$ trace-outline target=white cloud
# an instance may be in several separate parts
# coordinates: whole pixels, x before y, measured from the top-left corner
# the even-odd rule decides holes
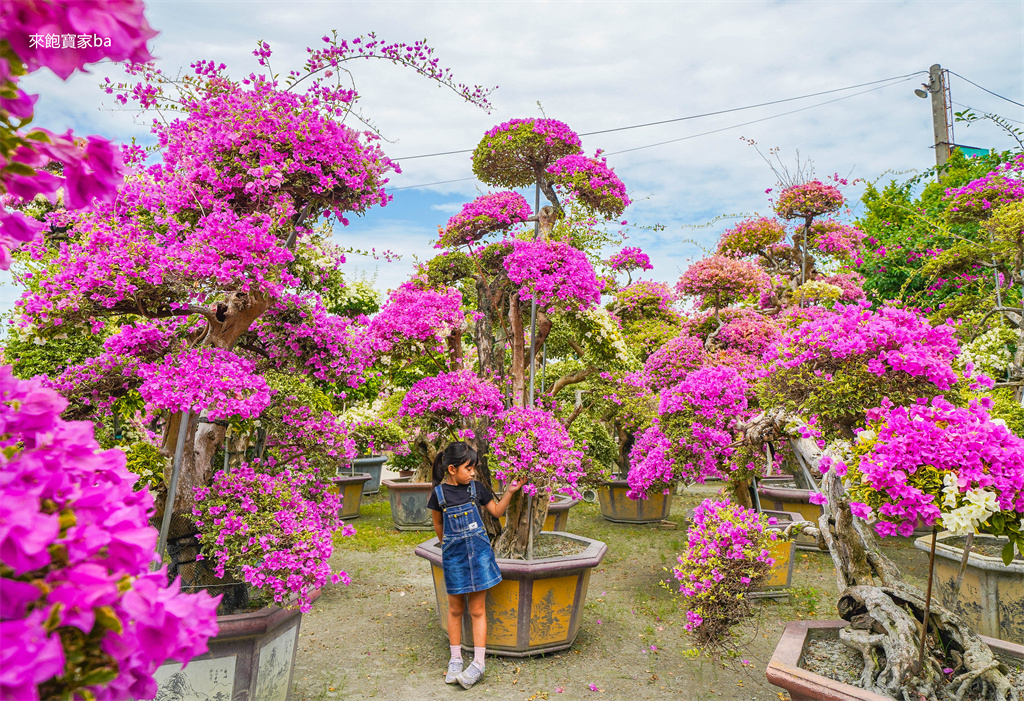
[[[449,215],[453,215],[461,211],[464,202],[446,202],[444,203],[431,204],[430,208],[431,210],[441,212]]]

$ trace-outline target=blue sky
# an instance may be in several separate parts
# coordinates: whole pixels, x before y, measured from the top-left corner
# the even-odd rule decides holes
[[[250,53],[259,38],[271,43],[278,72],[299,66],[305,49],[333,28],[347,38],[372,30],[386,40],[410,42],[425,38],[462,82],[500,87],[491,95],[495,110],[489,115],[408,71],[384,64],[361,64],[353,68],[363,106],[389,141],[385,149],[392,158],[472,148],[488,127],[514,117],[545,115],[564,120],[580,134],[783,99],[925,70],[936,62],[1006,97],[1024,103],[1024,2],[724,2],[264,2],[247,0],[232,2],[149,2],[147,17],[160,34],[151,46],[169,74],[199,58],[225,62],[235,77],[259,69]],[[763,150],[776,147],[789,166],[799,152],[821,176],[835,172],[871,181],[925,168],[934,163],[929,102],[913,96],[923,76],[857,95],[868,88],[730,114],[584,137],[584,150],[604,149],[635,203],[624,218],[641,225],[664,224],[663,231],[637,230],[628,243],[641,246],[655,262],[654,278],[673,282],[703,246],[711,247],[730,219],[699,227],[717,216],[768,212],[765,189],[774,185],[774,174],[742,137],[756,140]],[[437,226],[486,187],[472,179],[468,153],[404,161],[403,174],[394,178],[394,201],[335,232],[338,244],[405,253],[399,263],[352,257],[346,268],[376,274],[380,288],[394,287],[409,273],[411,255],[430,256]],[[103,75],[118,75],[112,66],[97,66],[90,75],[77,75],[64,84],[44,70],[25,82],[40,94],[36,123],[54,130],[146,140],[148,119],[120,108],[96,87]],[[1024,111],[953,77],[953,102],[1024,122]],[[1008,148],[1013,142],[993,127],[957,127],[957,142],[984,147]],[[0,277],[0,311],[9,311],[18,292],[6,274]],[[839,98],[847,98],[787,115],[764,119]],[[621,153],[616,152],[668,141],[675,143]]]

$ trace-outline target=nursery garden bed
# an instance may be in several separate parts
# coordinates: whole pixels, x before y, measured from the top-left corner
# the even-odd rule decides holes
[[[685,548],[687,532],[650,525],[615,524],[602,519],[598,504],[580,503],[575,509],[569,531],[608,543],[608,554],[591,577],[581,630],[571,650],[526,659],[488,657],[486,677],[470,691],[454,690],[442,682],[449,651],[433,609],[433,582],[413,549],[432,535],[425,532],[398,532],[391,523],[386,494],[365,497],[355,536],[340,538],[332,563],[352,576],[351,586],[328,585],[312,610],[304,616],[294,676],[293,701],[318,701],[332,699],[448,699],[457,692],[462,699],[521,699],[525,701],[606,698],[779,701],[779,689],[768,684],[764,670],[787,621],[804,618],[835,619],[835,574],[828,553],[798,552],[792,594],[788,602],[764,601],[755,605],[759,618],[738,628],[744,644],[738,657],[722,666],[698,654],[682,627],[685,617],[675,600],[671,571],[675,554]],[[900,561],[910,582],[923,585],[928,555],[913,548],[909,539],[884,540],[883,549]],[[691,487],[674,499],[670,519],[682,524],[684,512],[723,487],[718,483]]]

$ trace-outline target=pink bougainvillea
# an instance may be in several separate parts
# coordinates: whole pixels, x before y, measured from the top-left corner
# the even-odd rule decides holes
[[[847,302],[858,302],[867,298],[863,286],[865,279],[861,274],[854,272],[848,273],[839,273],[821,278],[820,281],[838,287],[843,292],[840,301]]]
[[[405,282],[389,294],[388,299],[377,315],[371,321],[368,332],[369,342],[376,353],[409,356],[421,349],[436,352],[443,350],[445,341],[451,332],[464,326],[464,317],[461,309],[462,295],[454,288],[447,288],[442,291],[423,288],[418,280]]]
[[[687,373],[695,369],[701,364],[704,353],[703,344],[700,339],[684,333],[671,339],[662,346],[652,353],[645,364],[644,371],[646,378],[654,389],[663,389],[678,383],[685,377]]]
[[[523,222],[531,216],[532,212],[527,202],[520,194],[510,191],[502,191],[483,195],[464,205],[459,213],[451,218],[444,229],[440,231],[440,239],[437,246],[456,246],[477,241],[491,232],[507,228],[517,223]]]
[[[59,415],[68,402],[35,381],[15,380],[8,366],[0,369],[0,529],[1,590],[0,635],[4,642],[0,655],[0,697],[29,700],[89,694],[100,701],[153,698],[157,688],[152,674],[168,659],[185,662],[206,651],[206,640],[217,633],[216,610],[219,600],[204,593],[181,595],[178,580],[168,585],[166,569],[150,572],[158,532],[149,525],[154,499],[148,490],[134,491],[136,476],[127,471],[122,450],[100,451],[89,422],[64,422]],[[94,654],[82,655],[84,644]],[[64,665],[76,665],[73,675]]]
[[[839,189],[834,186],[826,184],[818,180],[813,180],[808,182],[787,187],[779,194],[775,204],[775,213],[784,219],[802,219],[831,213],[836,211],[844,204],[845,199]]]
[[[512,240],[513,251],[503,259],[503,264],[510,280],[520,286],[518,291],[521,299],[536,300],[539,307],[544,310],[555,308],[576,311],[591,308],[600,301],[602,284],[598,281],[592,266],[584,253],[562,241],[534,241]]]
[[[562,157],[545,170],[555,184],[566,189],[573,194],[575,201],[606,218],[617,218],[631,202],[624,184],[598,153],[593,159],[578,153]]]
[[[1006,163],[1002,164],[995,170],[958,188],[950,188],[945,191],[944,197],[949,203],[949,216],[955,221],[967,221],[987,218],[995,207],[1024,199],[1024,155],[1018,155]]]
[[[770,284],[770,278],[760,267],[751,262],[720,255],[716,255],[696,261],[688,267],[676,285],[676,289],[679,294],[698,298],[704,306],[712,306],[717,309],[740,300],[749,295],[758,294]]]
[[[609,258],[608,263],[612,270],[619,271],[644,270],[644,271],[653,269],[649,256],[637,247],[625,247]]]
[[[553,414],[539,409],[512,407],[499,417],[489,430],[492,472],[502,482],[517,481],[524,485],[523,492],[528,495],[560,493],[578,497],[577,481],[584,474],[581,467],[582,451],[577,449],[567,431]]]
[[[763,217],[757,217],[741,221],[723,233],[718,244],[717,253],[728,256],[737,257],[746,257],[766,250],[771,246],[784,240],[786,234],[785,225],[774,219]]]
[[[399,416],[412,418],[430,433],[445,433],[452,441],[473,437],[466,424],[486,419],[493,419],[502,413],[504,409],[501,393],[495,385],[480,378],[473,373],[465,370],[425,378],[415,383],[404,395]]]
[[[861,243],[865,235],[863,231],[855,226],[842,223],[833,219],[826,219],[813,222],[808,233],[809,239],[809,244],[821,252],[835,257],[858,261],[861,248]]]

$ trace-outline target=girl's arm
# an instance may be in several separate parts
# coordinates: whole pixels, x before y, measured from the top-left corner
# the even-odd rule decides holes
[[[439,541],[443,540],[443,515],[441,511],[431,510],[433,527]]]
[[[489,513],[496,518],[504,515],[513,494],[521,488],[522,484],[513,480],[509,484],[500,500],[493,499],[483,506]]]

